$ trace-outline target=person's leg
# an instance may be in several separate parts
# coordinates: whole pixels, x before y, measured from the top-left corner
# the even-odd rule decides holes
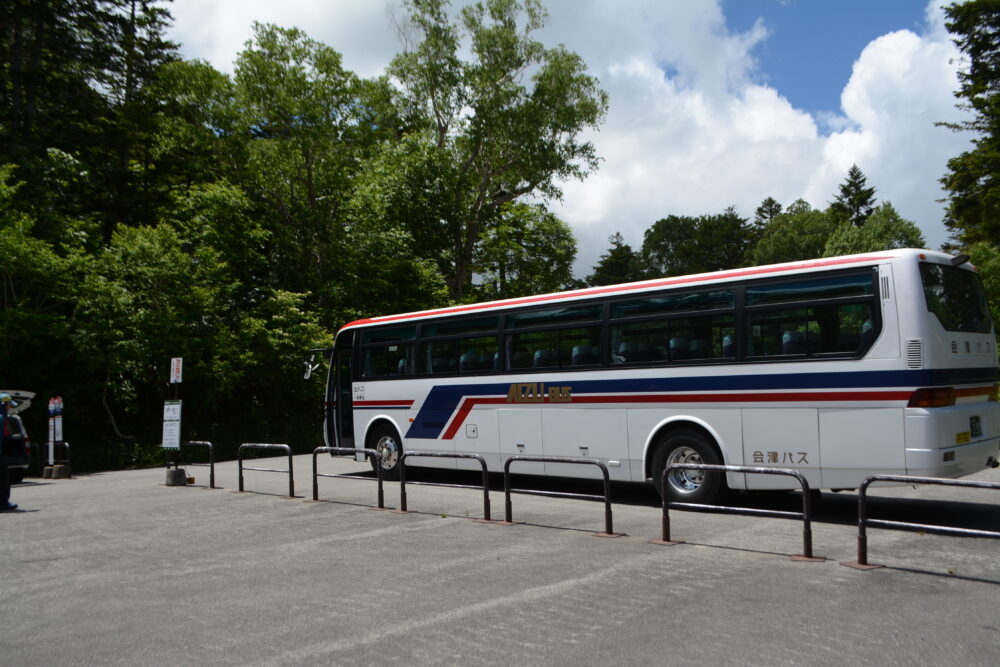
[[[7,459],[0,455],[0,511],[16,508],[16,505],[11,506],[9,502],[10,494],[9,473]]]

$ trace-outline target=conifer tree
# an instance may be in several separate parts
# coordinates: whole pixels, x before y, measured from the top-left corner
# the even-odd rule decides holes
[[[867,187],[867,180],[861,169],[855,163],[849,170],[846,180],[839,187],[839,193],[830,207],[833,212],[841,215],[850,220],[853,225],[859,227],[863,226],[874,210],[876,202],[874,187]]]

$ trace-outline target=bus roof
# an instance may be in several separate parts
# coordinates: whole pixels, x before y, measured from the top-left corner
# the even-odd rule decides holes
[[[339,331],[362,326],[394,322],[402,322],[444,316],[493,311],[512,307],[575,300],[604,295],[624,294],[674,286],[688,286],[730,281],[750,277],[797,272],[812,269],[833,269],[860,264],[867,264],[909,257],[950,262],[953,256],[941,252],[921,249],[898,249],[872,253],[868,253],[735,269],[706,273],[660,278],[614,285],[585,288],[561,292],[513,298],[489,302],[466,304],[421,311],[359,319],[344,325]]]

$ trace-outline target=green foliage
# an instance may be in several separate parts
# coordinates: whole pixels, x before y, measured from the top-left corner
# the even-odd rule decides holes
[[[616,233],[609,237],[610,248],[606,253],[602,254],[594,268],[592,274],[587,276],[585,281],[588,286],[601,286],[636,281],[642,278],[640,258],[625,241],[620,232]]]
[[[982,241],[1000,244],[1000,4],[992,0],[971,0],[966,2],[950,4],[944,8],[947,19],[946,25],[965,57],[964,67],[959,72],[960,88],[954,93],[960,102],[959,106],[973,113],[970,121],[947,125],[957,131],[974,132],[973,148],[949,160],[948,171],[940,181],[948,194],[945,222],[957,242],[972,244]]]
[[[722,270],[741,266],[745,260],[745,256],[752,235],[745,219],[741,217],[731,207],[721,214],[694,217],[672,216],[656,221],[645,233],[639,260],[647,277],[673,276]]]
[[[972,262],[979,271],[987,298],[990,305],[992,317],[995,327],[1000,326],[1000,248],[993,244],[984,242],[978,242],[967,247],[966,251]]]
[[[760,232],[760,238],[749,254],[749,264],[760,265],[804,260],[822,256],[830,237],[838,227],[838,217],[827,211],[813,210],[809,204],[803,200],[797,200],[786,209],[784,213],[775,216]]]
[[[482,275],[482,283],[477,290],[483,300],[489,300],[554,292],[568,288],[572,283],[572,265],[576,255],[576,241],[569,226],[541,206],[518,203],[504,206],[496,223],[491,226],[481,244],[477,261],[477,272]]]
[[[833,213],[848,221],[856,227],[860,227],[864,225],[873,212],[876,200],[874,187],[867,187],[867,179],[861,170],[857,165],[852,165],[844,182],[839,187],[839,191],[829,209]]]
[[[223,457],[242,441],[286,441],[305,451],[316,445],[321,423],[322,373],[301,379],[301,355],[307,349],[330,345],[337,325],[360,317],[430,308],[465,300],[558,290],[569,283],[576,244],[568,227],[536,202],[559,195],[559,181],[584,176],[598,166],[594,147],[579,136],[603,119],[608,100],[579,58],[561,47],[548,48],[533,38],[545,18],[536,0],[490,0],[452,14],[440,0],[417,0],[410,4],[412,47],[396,58],[386,76],[365,80],[344,69],[340,54],[297,29],[257,23],[230,76],[203,62],[181,61],[164,35],[171,19],[163,3],[152,0],[12,1],[0,7],[0,165],[0,335],[0,375],[8,383],[67,399],[67,431],[80,469],[146,464],[159,460],[161,402],[172,392],[165,382],[169,358],[184,357],[184,436],[215,441]],[[44,411],[30,411],[29,429],[44,433]],[[470,281],[474,272],[485,281],[476,289]]]
[[[444,0],[413,0],[408,28],[415,44],[393,59],[389,72],[403,87],[403,117],[413,119],[427,134],[425,139],[433,144],[431,195],[439,203],[433,206],[449,233],[448,244],[438,249],[451,265],[444,267],[452,298],[462,300],[469,288],[476,255],[489,225],[495,221],[504,205],[526,196],[560,197],[559,180],[583,177],[596,168],[598,160],[592,144],[579,138],[583,130],[596,127],[607,111],[607,95],[588,73],[581,58],[561,47],[547,48],[531,36],[544,25],[545,14],[537,0],[490,0],[463,8],[457,23],[448,14]],[[460,56],[467,49],[469,60]]]
[[[889,202],[885,202],[872,213],[863,227],[844,222],[831,234],[824,249],[823,256],[834,256],[870,252],[900,248],[923,248],[926,243],[918,227],[912,222],[901,217]]]

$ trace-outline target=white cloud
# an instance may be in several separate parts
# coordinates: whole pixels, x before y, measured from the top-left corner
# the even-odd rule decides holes
[[[744,34],[728,32],[720,5],[714,2],[659,1],[549,0],[550,19],[540,38],[547,44],[561,43],[580,54],[611,96],[607,122],[590,136],[604,160],[599,171],[585,181],[565,183],[563,201],[552,206],[576,231],[580,248],[576,273],[584,275],[607,247],[607,237],[618,230],[637,247],[645,230],[660,217],[720,212],[729,204],[748,217],[765,197],[772,196],[786,205],[801,197],[818,207],[827,206],[851,164],[859,164],[882,200],[891,200],[902,215],[919,223],[932,248],[945,241],[938,179],[945,173],[946,161],[966,148],[969,139],[933,124],[962,118],[953,98],[959,54],[949,38],[936,0],[927,5],[924,32],[897,31],[874,40],[858,55],[851,78],[842,92],[840,114],[815,117],[792,106],[779,90],[760,84],[752,51],[768,36],[768,27],[760,21]],[[252,20],[296,26],[344,54],[344,66],[366,77],[380,73],[400,47],[390,15],[402,13],[397,4],[362,0],[264,2],[260,0],[175,0],[172,8],[177,26],[174,35],[188,57],[203,57],[226,71],[249,35]]]

